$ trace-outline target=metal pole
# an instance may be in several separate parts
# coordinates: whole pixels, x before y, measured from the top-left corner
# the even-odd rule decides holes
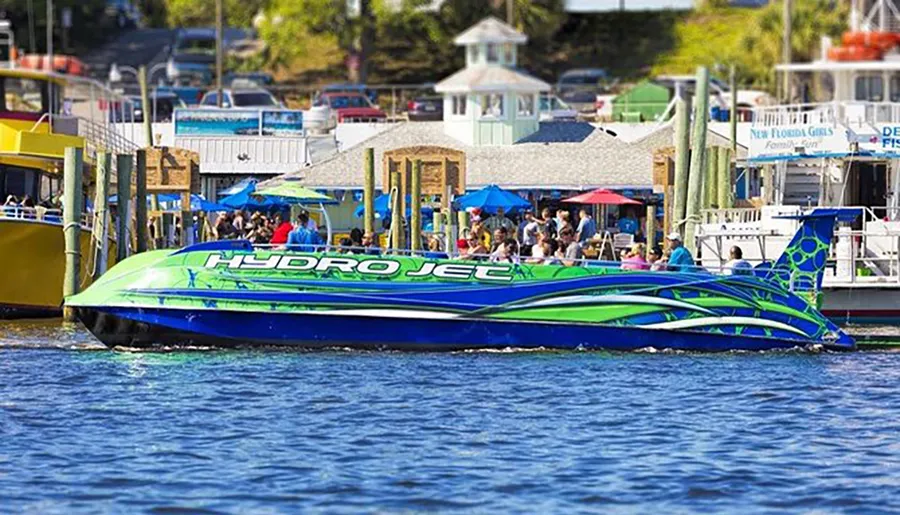
[[[673,229],[683,234],[683,222],[685,218],[687,201],[690,152],[690,137],[689,126],[690,118],[686,100],[681,96],[677,96],[675,102],[675,155],[674,198],[672,204],[673,208],[671,224]]]
[[[65,272],[63,286],[63,294],[64,298],[71,296],[78,293],[81,255],[80,250],[81,214],[81,206],[83,163],[83,149],[69,146],[65,149],[64,162],[64,208],[63,215],[64,219],[65,255]],[[66,321],[75,321],[74,309],[69,307],[63,307],[63,316]]]
[[[47,0],[46,6],[47,8],[47,26],[46,30],[47,46],[47,67],[49,71],[53,71],[52,60],[53,62],[53,0]]]
[[[221,108],[223,105],[223,90],[222,85],[223,63],[223,4],[222,0],[216,0],[216,79],[217,101],[217,107]]]
[[[694,234],[700,212],[702,201],[703,166],[705,161],[709,94],[709,73],[707,67],[698,67],[694,102],[693,131],[692,144],[694,150],[691,155],[689,172],[684,245],[693,253],[695,249]]]
[[[147,152],[144,148],[136,151],[135,201],[136,247],[136,253],[141,253],[147,250],[148,231],[147,222],[147,177],[146,173],[147,157]]]
[[[117,231],[117,262],[121,262],[129,256],[129,245],[130,241],[128,229],[130,220],[131,180],[133,162],[131,154],[118,154],[116,160],[118,210]]]
[[[410,223],[410,251],[415,252],[421,250],[421,234],[422,230],[421,211],[421,184],[422,164],[422,160],[417,160],[414,164],[411,175],[410,193],[411,197],[410,208],[411,212]]]
[[[364,199],[364,232],[375,234],[375,228],[374,219],[375,215],[374,208],[374,184],[375,180],[374,163],[374,148],[370,147],[365,149],[365,166],[364,189],[363,193]]]
[[[792,19],[791,6],[792,0],[783,0],[783,29],[782,52],[782,60],[784,64],[790,64],[792,59],[792,50],[791,46],[792,32]],[[791,98],[790,77],[790,72],[787,70],[783,70],[783,93],[785,101],[790,102]]]

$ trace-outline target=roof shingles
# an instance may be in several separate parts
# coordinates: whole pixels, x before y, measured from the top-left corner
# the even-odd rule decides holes
[[[471,189],[493,184],[510,189],[568,189],[579,190],[600,187],[649,187],[652,183],[652,154],[645,147],[626,143],[587,123],[573,122],[543,122],[538,132],[515,144],[504,146],[468,146],[445,134],[441,122],[400,123],[359,144],[314,165],[265,182],[260,187],[278,184],[287,176],[300,177],[305,187],[335,189],[357,189],[362,188],[365,147],[375,148],[376,188],[382,188],[380,169],[384,150],[423,145],[439,146],[465,151],[467,159],[467,187]]]

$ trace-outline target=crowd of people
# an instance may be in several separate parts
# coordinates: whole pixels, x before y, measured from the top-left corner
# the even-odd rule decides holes
[[[518,223],[507,217],[502,208],[492,215],[483,219],[481,211],[473,210],[470,225],[462,229],[461,238],[457,240],[455,259],[480,261],[573,266],[610,265],[606,261],[585,259],[584,250],[598,233],[597,224],[586,209],[579,210],[577,223],[571,222],[569,211],[544,209],[538,214],[525,211]],[[220,213],[213,228],[217,239],[246,239],[255,244],[268,244],[274,247],[299,251],[316,251],[326,246],[313,219],[305,212],[301,212],[292,223],[286,214],[276,213],[270,216],[256,211],[250,215],[238,210],[231,213]],[[676,231],[666,237],[665,248],[657,245],[650,248],[643,242],[636,242],[630,248],[621,250],[619,267],[628,270],[673,271],[694,271],[698,269],[690,252],[682,243],[681,235]],[[377,255],[382,253],[377,234],[354,229],[346,237],[342,238],[336,248],[340,253]],[[449,259],[452,254],[439,234],[428,236],[422,255],[429,258]],[[752,266],[743,258],[740,247],[733,247],[723,273],[738,274],[750,273]]]

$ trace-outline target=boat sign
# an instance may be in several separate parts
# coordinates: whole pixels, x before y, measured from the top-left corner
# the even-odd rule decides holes
[[[219,254],[212,254],[206,259],[205,268],[216,268],[224,266],[229,269],[252,270],[279,270],[295,272],[339,272],[347,274],[359,274],[363,276],[382,277],[396,276],[402,269],[400,261],[389,259],[358,259],[351,257],[341,257],[306,255],[269,255],[261,258],[254,255],[243,254],[226,257]],[[504,265],[487,265],[464,263],[449,263],[422,261],[417,268],[405,271],[404,276],[414,278],[429,278],[502,282],[509,282],[513,280],[512,269]]]

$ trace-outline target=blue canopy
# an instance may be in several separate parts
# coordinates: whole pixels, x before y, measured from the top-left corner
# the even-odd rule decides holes
[[[502,189],[495,185],[490,185],[482,189],[457,198],[453,204],[459,209],[479,208],[483,211],[489,213],[496,213],[497,210],[502,208],[506,212],[514,212],[520,209],[527,209],[532,207],[530,203],[514,193]]]
[[[218,192],[220,196],[226,197],[240,192],[247,188],[247,186],[251,184],[255,185],[257,183],[256,179],[250,178],[246,178],[225,189]]]
[[[374,199],[374,207],[376,218],[386,219],[391,217],[390,198],[390,194],[382,194]],[[364,217],[365,206],[364,202],[359,204],[355,211],[355,216],[359,218]],[[406,216],[411,217],[411,195],[406,195]],[[421,210],[425,217],[430,217],[433,213],[433,208],[423,205]]]
[[[208,212],[219,211],[229,211],[233,208],[207,201],[203,196],[196,194],[192,194],[190,210],[195,212],[200,211]],[[164,209],[176,211],[181,209],[180,194],[157,194],[158,200]],[[117,195],[112,195],[109,199],[110,206],[117,204]],[[148,194],[147,200],[148,204],[152,201]]]

